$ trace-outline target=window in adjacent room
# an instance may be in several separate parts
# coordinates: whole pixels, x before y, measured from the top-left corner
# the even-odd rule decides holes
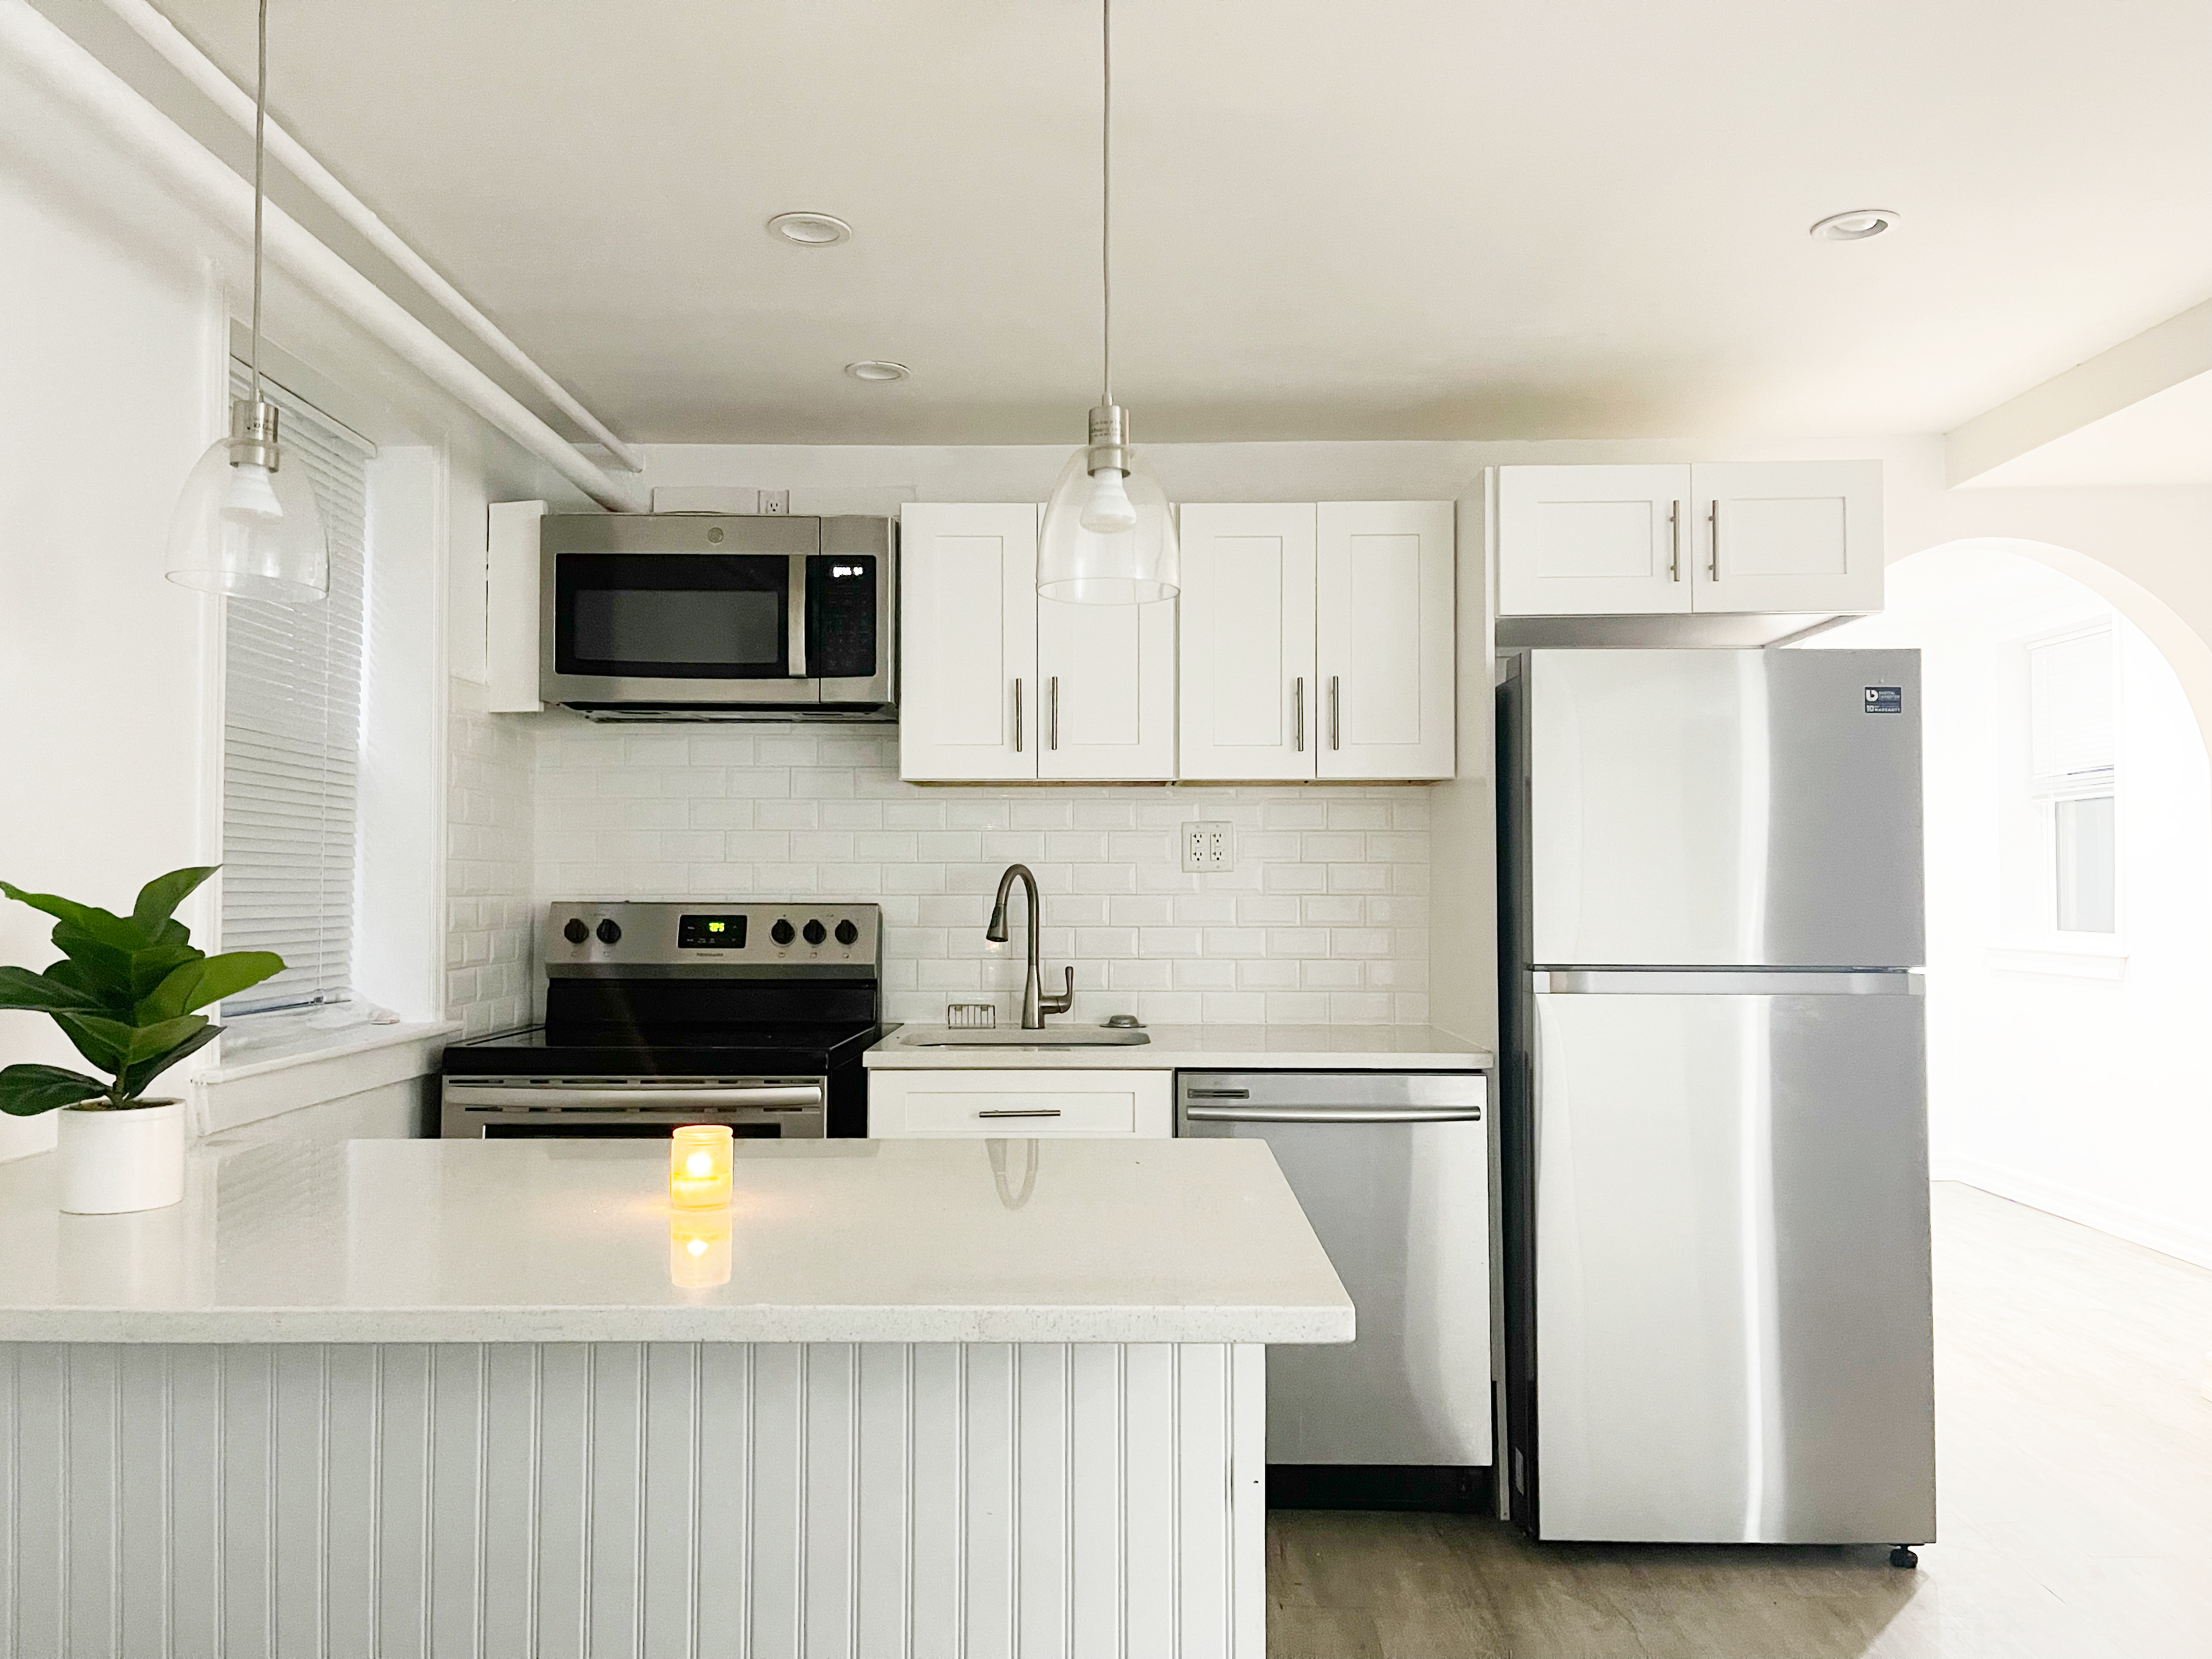
[[[374,450],[344,427],[264,378],[264,395],[282,409],[284,465],[304,466],[313,485],[329,544],[331,592],[325,604],[294,607],[234,599],[225,605],[222,938],[225,950],[270,950],[285,958],[285,971],[224,1006],[225,1015],[343,1001],[349,996],[356,902],[356,795],[362,731],[366,556],[366,465]],[[246,396],[246,380],[234,364],[233,395]]]
[[[2050,925],[2061,933],[2112,935],[2118,930],[2119,885],[2117,804],[2117,697],[2112,630],[2108,623],[2031,642],[2027,650],[2030,686],[2030,793],[2040,815],[2046,873],[2045,910]]]

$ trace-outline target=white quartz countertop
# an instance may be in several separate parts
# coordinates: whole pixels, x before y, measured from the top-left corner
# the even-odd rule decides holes
[[[1430,1026],[1225,1024],[1148,1027],[1149,1043],[1127,1047],[1033,1048],[1019,1046],[918,1047],[907,1041],[913,1033],[942,1034],[941,1027],[902,1026],[878,1042],[863,1058],[867,1068],[930,1069],[1348,1070],[1488,1070],[1494,1061],[1492,1054]],[[1049,1042],[1053,1030],[1073,1023],[1050,1019],[1037,1036]]]
[[[356,1140],[333,1146],[280,1143],[194,1152],[184,1202],[122,1217],[58,1214],[52,1156],[0,1166],[0,1340],[198,1343],[705,1340],[741,1342],[1346,1342],[1353,1337],[1353,1307],[1267,1146],[1255,1140],[1006,1139],[738,1143],[728,1283],[702,1290],[673,1283],[665,1142]]]

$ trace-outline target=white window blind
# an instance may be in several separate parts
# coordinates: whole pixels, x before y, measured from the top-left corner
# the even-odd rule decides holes
[[[264,379],[263,396],[281,407],[283,465],[303,467],[313,484],[329,545],[331,591],[325,604],[295,607],[234,599],[226,604],[222,948],[276,951],[288,964],[283,972],[223,1006],[226,1014],[345,1000],[349,994],[355,909],[356,787],[362,724],[368,449],[348,432]],[[234,363],[233,394],[247,396],[247,378]]]
[[[2031,769],[2038,782],[2046,783],[2111,772],[2116,760],[2114,677],[2112,630],[2105,629],[2029,647],[2031,712]]]

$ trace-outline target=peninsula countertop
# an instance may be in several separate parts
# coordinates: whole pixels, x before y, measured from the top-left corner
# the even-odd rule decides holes
[[[933,1026],[906,1025],[890,1033],[866,1054],[863,1063],[869,1069],[1267,1070],[1359,1070],[1487,1071],[1494,1063],[1492,1054],[1434,1027],[1423,1025],[1258,1024],[1163,1025],[1146,1028],[1147,1043],[1121,1047],[1047,1048],[1006,1044],[987,1047],[921,1047],[912,1044],[911,1035],[926,1032],[957,1039],[965,1034]],[[1075,1022],[1049,1021],[1035,1036],[1042,1043]]]
[[[1353,1308],[1267,1146],[1248,1140],[1022,1139],[738,1142],[729,1282],[702,1290],[673,1283],[665,1141],[392,1140],[205,1147],[191,1154],[185,1200],[167,1209],[110,1217],[58,1214],[52,1156],[0,1165],[0,1340],[181,1343],[545,1341],[1334,1343],[1352,1339]]]

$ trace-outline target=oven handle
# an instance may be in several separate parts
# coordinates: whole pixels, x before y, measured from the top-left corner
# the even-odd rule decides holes
[[[527,1085],[447,1085],[442,1097],[447,1104],[522,1110],[553,1107],[614,1109],[676,1107],[699,1109],[752,1107],[786,1111],[822,1107],[824,1091],[817,1085],[785,1085],[730,1088],[629,1086],[586,1088]]]

